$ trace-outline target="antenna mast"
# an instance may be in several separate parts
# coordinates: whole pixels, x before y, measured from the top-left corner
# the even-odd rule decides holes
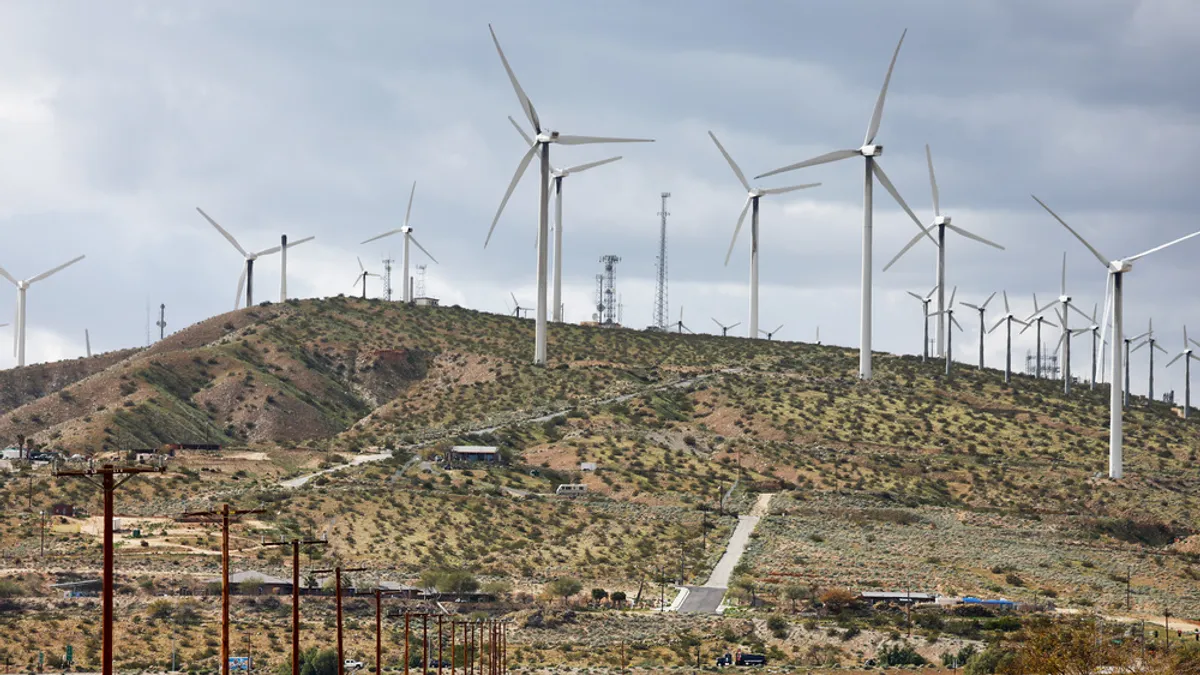
[[[616,264],[620,262],[620,257],[613,255],[605,255],[600,258],[600,262],[604,265],[604,273],[602,281],[601,308],[601,323],[605,325],[613,325],[619,323],[617,299],[615,288],[615,272]]]
[[[414,298],[426,298],[426,286],[425,282],[426,270],[426,265],[422,264],[418,264],[416,267],[415,293]]]
[[[165,337],[165,328],[167,324],[165,321],[165,303],[160,305],[160,316],[158,321],[156,324],[160,329],[160,341]]]
[[[395,261],[389,257],[382,260],[385,271],[384,277],[385,295],[386,300],[390,302],[392,299],[392,286],[391,282],[392,272],[392,263]]]
[[[667,200],[672,194],[668,192],[661,193],[662,209],[658,214],[661,218],[659,252],[657,258],[657,274],[653,320],[654,326],[660,330],[666,331],[668,326],[667,269],[667,218],[670,214],[667,209]]]

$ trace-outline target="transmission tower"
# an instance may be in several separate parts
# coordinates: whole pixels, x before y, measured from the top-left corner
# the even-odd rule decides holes
[[[597,274],[595,277],[596,282],[595,301],[594,303],[595,311],[592,316],[595,323],[599,323],[603,320],[604,306],[604,280],[605,278],[603,274]]]
[[[392,263],[395,261],[389,257],[382,261],[385,269],[384,279],[385,289],[385,297],[387,301],[392,301],[392,285],[391,281],[392,273]]]
[[[416,267],[415,298],[426,298],[426,286],[425,282],[426,270],[426,265],[418,264]]]
[[[662,209],[659,213],[661,219],[659,252],[657,258],[657,273],[653,322],[654,326],[660,330],[666,331],[669,319],[667,287],[667,218],[670,214],[667,209],[667,199],[672,195],[668,192],[661,193]]]
[[[617,298],[615,287],[615,273],[616,265],[621,259],[614,255],[605,255],[599,259],[604,266],[602,298],[601,323],[608,325],[619,324]]]

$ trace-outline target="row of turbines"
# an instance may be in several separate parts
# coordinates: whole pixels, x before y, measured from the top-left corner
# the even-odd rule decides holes
[[[929,145],[926,150],[933,201],[933,221],[925,225],[907,204],[879,163],[884,147],[877,140],[890,81],[906,35],[904,31],[893,53],[860,147],[833,151],[760,174],[754,180],[860,156],[865,161],[860,302],[859,378],[869,380],[872,376],[873,189],[878,181],[918,228],[913,238],[882,268],[886,271],[925,238],[936,247],[936,283],[929,295],[915,295],[922,303],[928,337],[928,318],[937,318],[936,351],[949,360],[952,326],[962,329],[954,314],[954,289],[946,303],[946,245],[950,232],[1003,251],[1003,246],[963,229],[940,211],[940,198]],[[619,156],[565,168],[551,166],[549,146],[654,142],[650,139],[561,134],[545,126],[519,82],[490,24],[491,39],[533,134],[528,134],[512,117],[508,118],[527,146],[491,223],[483,246],[487,246],[509,200],[535,156],[539,159],[540,178],[538,206],[534,364],[546,364],[548,320],[562,321],[561,287],[563,236],[562,195],[565,177],[614,162]],[[1153,336],[1126,337],[1123,332],[1123,280],[1135,261],[1198,235],[1200,231],[1126,258],[1108,259],[1035,195],[1036,202],[1075,237],[1105,266],[1108,278],[1103,321],[1090,317],[1092,334],[1094,344],[1111,344],[1112,391],[1110,437],[1110,477],[1123,477],[1121,413],[1126,379],[1117,376],[1127,364],[1128,343]],[[758,298],[759,207],[761,198],[820,186],[817,182],[770,188],[755,187],[711,130],[712,141],[747,193],[726,258],[727,265],[748,214],[750,218],[749,336],[771,339],[780,328],[767,332],[759,327]],[[284,234],[277,246],[251,252],[198,206],[197,211],[237,250],[244,260],[236,291],[235,310],[244,298],[247,307],[254,303],[254,261],[279,252],[281,258],[280,301],[287,301],[287,253],[291,248],[312,240],[313,236],[291,241]],[[1014,321],[1027,330],[1032,324],[1039,334],[1044,323],[1061,326],[1060,346],[1069,354],[1071,330],[1067,325],[1070,311],[1080,312],[1067,297],[1064,283],[1056,312],[1059,325],[1044,316],[1054,303],[1034,307],[1034,314],[1022,320],[1013,314],[1005,292],[1005,315],[988,332],[1006,324],[1008,350],[1005,372],[1006,381],[1011,374],[1011,331]],[[18,289],[14,347],[19,366],[25,364],[25,293],[28,287],[84,259],[82,255],[47,272],[20,281],[0,267],[0,274]],[[436,259],[414,238],[410,220],[416,186],[414,182],[403,226],[366,239],[365,244],[398,234],[403,235],[403,300],[413,300],[409,274],[410,246],[414,246],[436,263]],[[553,269],[551,273],[550,193],[555,197]],[[993,296],[978,305],[964,304],[980,313],[981,365],[984,313]],[[365,294],[369,273],[360,261],[355,280]],[[1180,355],[1188,366],[1195,356],[1187,345],[1197,343],[1185,338],[1185,352]],[[1111,323],[1113,339],[1105,341],[1103,334]],[[724,335],[734,327],[718,323]],[[1150,341],[1150,352],[1163,349]],[[685,331],[681,313],[678,328]],[[928,338],[923,351],[928,356]]]
[[[941,214],[939,193],[930,148],[925,145],[935,214],[932,223],[926,226],[909,207],[880,164],[884,146],[877,141],[890,82],[907,31],[903,31],[895,48],[860,147],[837,150],[759,174],[755,180],[860,156],[865,161],[860,302],[859,378],[869,380],[872,376],[873,187],[878,181],[914,223],[918,231],[885,267],[885,271],[925,238],[936,247],[936,286],[928,296],[919,296],[926,316],[937,317],[937,352],[949,360],[951,335],[950,326],[962,328],[953,316],[953,290],[949,306],[945,301],[947,232],[951,232],[1000,250],[1004,247],[955,225],[950,216]],[[561,177],[556,178],[550,164],[550,145],[648,142],[652,139],[565,135],[544,126],[506,57],[493,28],[489,24],[492,40],[523,112],[535,134],[530,138],[517,126],[528,145],[498,209],[485,242],[485,248],[507,202],[535,155],[540,159],[541,176],[538,208],[535,333],[534,364],[546,364],[549,197],[553,185],[556,195],[556,224],[554,294],[555,320],[559,320],[562,231],[561,204]],[[1104,318],[1098,323],[1090,316],[1095,351],[1096,330],[1100,330],[1099,344],[1105,343],[1103,333],[1112,325],[1109,477],[1123,478],[1122,415],[1126,378],[1121,377],[1127,344],[1149,336],[1125,337],[1123,322],[1123,281],[1135,261],[1199,235],[1199,231],[1126,258],[1107,258],[1038,197],[1032,198],[1077,239],[1102,263],[1107,271]],[[806,183],[774,188],[754,187],[712,131],[708,134],[748,195],[734,230],[726,265],[748,213],[750,218],[749,336],[755,337],[763,333],[758,324],[758,296],[759,204],[762,197],[817,187],[821,183]],[[1044,324],[1053,323],[1044,314],[1053,306],[1063,331],[1059,342],[1069,351],[1069,313],[1075,309],[1066,293],[1065,279],[1058,305],[1035,306],[1034,314],[1022,321],[1013,314],[1005,292],[1005,315],[991,330],[1007,324],[1006,381],[1011,373],[1011,323],[1034,325],[1039,334]],[[1185,338],[1185,351],[1181,355],[1190,370],[1191,342]],[[981,328],[989,298],[980,305],[967,305],[980,313]],[[928,304],[936,294],[936,310],[930,313]],[[730,328],[718,322],[724,335]],[[685,329],[681,316],[678,325],[680,332]],[[1070,372],[1068,367],[1065,379],[1069,388]],[[1157,346],[1149,341],[1151,355]],[[616,157],[594,165],[615,161]]]

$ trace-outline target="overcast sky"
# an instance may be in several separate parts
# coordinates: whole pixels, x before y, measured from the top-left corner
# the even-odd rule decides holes
[[[96,352],[146,343],[146,305],[166,304],[170,332],[233,307],[241,256],[195,212],[200,205],[252,251],[274,246],[280,234],[317,239],[289,252],[290,293],[301,298],[351,293],[359,256],[375,272],[387,253],[399,258],[399,238],[360,246],[362,239],[401,225],[411,183],[418,181],[412,219],[416,236],[441,262],[428,266],[427,291],[447,303],[503,313],[510,293],[533,305],[537,184],[532,170],[509,204],[487,249],[483,245],[488,226],[525,147],[505,117],[522,114],[487,33],[490,21],[545,125],[564,133],[651,137],[655,144],[553,148],[552,163],[563,167],[622,153],[623,160],[565,180],[565,317],[590,319],[599,256],[616,253],[625,324],[640,328],[651,322],[660,192],[669,191],[669,312],[699,332],[747,319],[748,239],[744,230],[728,267],[722,264],[745,193],[705,133],[713,130],[749,176],[824,152],[860,145],[891,51],[907,27],[878,141],[887,147],[881,163],[922,220],[933,219],[923,145],[932,144],[945,212],[958,224],[1008,247],[1002,252],[953,235],[948,243],[948,282],[969,303],[1006,288],[1016,313],[1029,314],[1034,291],[1043,302],[1058,294],[1060,256],[1068,254],[1069,292],[1088,315],[1103,300],[1105,273],[1100,263],[1029,198],[1036,192],[1109,257],[1129,256],[1197,228],[1200,71],[1200,4],[1192,0],[1025,0],[745,3],[693,0],[565,2],[370,2],[258,1],[49,3],[33,0],[0,4],[0,266],[25,279],[82,253],[87,260],[30,288],[28,313],[30,362],[79,356],[86,327]],[[784,339],[811,341],[819,324],[824,343],[858,345],[862,160],[850,160],[762,180],[764,187],[822,181],[821,187],[762,201],[761,323]],[[904,291],[928,292],[934,281],[935,246],[922,242],[886,274],[880,269],[916,231],[884,191],[875,190],[875,348],[913,353],[921,349],[920,305]],[[1127,325],[1141,329],[1152,316],[1164,348],[1177,352],[1187,320],[1200,337],[1199,239],[1141,261],[1126,281]],[[257,299],[278,299],[278,258],[256,265]],[[963,309],[955,356],[974,363],[978,322]],[[986,341],[988,362],[1002,365],[1004,337],[999,330]],[[1145,391],[1145,350],[1134,359],[1134,390]],[[15,292],[4,283],[0,321],[11,321]],[[1088,369],[1089,340],[1075,341],[1077,373]],[[1181,375],[1158,368],[1159,390],[1181,386]],[[1016,345],[1020,357],[1034,345],[1029,331]],[[999,297],[988,308],[993,321],[1003,308]],[[4,347],[0,367],[16,363]]]

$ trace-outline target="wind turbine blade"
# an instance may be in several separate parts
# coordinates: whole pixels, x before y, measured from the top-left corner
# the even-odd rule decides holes
[[[963,328],[956,318],[950,313],[950,319],[954,326],[958,328],[962,333]]]
[[[1166,363],[1166,367],[1170,367],[1181,358],[1185,355],[1185,352],[1181,352],[1172,359]]]
[[[972,233],[964,229],[947,222],[946,227],[951,230],[961,235],[990,246],[1000,250],[1006,250],[1003,246]]]
[[[756,180],[777,174],[808,167],[836,161],[857,156],[861,154],[858,150],[840,150],[831,152],[797,163],[776,169],[756,176]]]
[[[410,236],[410,239],[414,245],[429,257],[436,264],[440,264],[435,257],[430,254],[415,238]]]
[[[936,241],[909,207],[900,195],[890,180],[887,176],[879,162],[875,161],[870,164],[876,177],[922,232],[936,245]]]
[[[17,285],[19,281],[14,277],[2,267],[0,267],[0,275],[11,282],[12,284]]]
[[[1125,259],[1126,262],[1133,262],[1147,255],[1151,254],[1200,235],[1200,231],[1197,231],[1146,251],[1131,257]]]
[[[499,207],[486,237],[484,246],[486,249],[498,221],[507,203],[520,180],[533,158],[539,148],[539,144],[534,144],[529,148],[519,164]]]
[[[526,142],[529,145],[533,145],[535,141],[522,129],[512,116],[508,116],[509,121],[511,122],[513,126]]]
[[[1112,298],[1114,283],[1112,273],[1107,275],[1106,281],[1105,304],[1101,324],[1101,341],[1106,343],[1106,338],[1112,305]]]
[[[260,257],[277,253],[281,250],[281,246],[277,244],[277,246],[257,252],[254,254],[256,257]],[[289,244],[289,248],[291,248],[291,244]]]
[[[1066,269],[1067,255],[1065,251],[1064,251],[1062,259],[1062,264],[1060,294],[1062,296],[1066,296]]]
[[[356,259],[360,268],[361,273],[366,271],[364,266],[361,261],[361,258],[356,256]]]
[[[1007,296],[1006,290],[1003,290],[1002,293],[1005,309],[1006,314],[1011,314],[1011,310]]]
[[[239,278],[235,300],[235,310],[239,309],[241,301],[243,297],[243,292],[247,277],[247,268],[245,264],[243,264],[241,274]]]
[[[553,139],[553,142],[564,145],[576,145],[606,143],[650,143],[655,141],[652,139],[643,139],[633,138],[611,137],[584,136],[574,135],[559,135]]]
[[[396,234],[403,232],[401,229],[394,229],[381,234],[370,238],[360,243],[365,244]]]
[[[775,330],[771,331],[772,336],[773,335],[781,330],[784,325],[785,324],[780,324]]]
[[[1130,352],[1131,354],[1135,353],[1148,343],[1146,342],[1141,342],[1134,346],[1133,346]]]
[[[290,249],[294,247],[315,239],[315,236],[310,236],[304,238],[293,241],[289,241],[287,244],[287,248]]]
[[[364,283],[364,274],[359,274],[355,276],[355,280],[352,284],[352,288],[356,288],[359,284]]]
[[[953,307],[957,289],[955,285],[952,290],[952,293],[947,307]]]
[[[519,311],[520,307],[519,303],[515,297],[515,293],[510,292],[510,296],[511,296],[514,302],[514,307],[516,307]]]
[[[583,164],[563,170],[563,174],[574,173],[578,173],[593,168],[620,160],[623,156],[616,156],[607,159]]]
[[[931,299],[938,289],[938,285],[936,283],[933,288],[931,290],[925,297],[926,301],[927,300]]]
[[[81,255],[48,271],[42,273],[27,280],[27,284],[31,284],[44,279],[84,259],[87,256]]]
[[[772,195],[783,194],[799,190],[820,186],[822,183],[812,183],[810,184],[804,184],[785,187],[763,189],[761,191],[763,195]]]
[[[918,294],[911,291],[906,291],[909,295],[913,297],[923,304],[924,304],[925,298],[924,298]]]
[[[1107,259],[1078,233],[1065,222],[1062,218],[1043,202],[1034,195],[1030,196],[1036,201],[1061,224],[1092,252],[1095,257],[1102,262],[1106,268],[1109,267],[1111,261]]]
[[[1082,311],[1078,309],[1075,305],[1071,304],[1070,303],[1069,308],[1081,317],[1087,320],[1094,322],[1096,318],[1090,317]]]
[[[981,309],[985,309],[987,306],[996,295],[996,292],[993,292],[982,304],[980,307]]]
[[[932,192],[932,198],[935,216],[940,216],[940,207],[939,192],[936,180],[930,147],[927,143],[925,146]]]
[[[959,303],[963,306],[965,306],[975,310],[978,311],[980,310],[980,306],[970,303],[965,302],[963,303]]]
[[[1030,322],[1020,322],[1024,326],[1020,332],[1019,330],[1019,335],[1025,333],[1033,324]]]
[[[748,197],[738,219],[728,252],[725,261],[725,265],[728,265],[735,244],[753,199],[752,197]]]
[[[740,325],[740,322],[738,322],[728,327],[730,329],[734,328]]]
[[[520,85],[499,43],[493,28],[489,23],[489,30],[504,67],[513,86],[521,106],[527,117],[533,126],[536,133],[540,133],[542,129],[535,109],[532,103]]]
[[[995,330],[1000,326],[1006,321],[1008,317],[1007,316],[998,320],[987,332],[989,334]]]
[[[244,256],[249,255],[231,234],[222,227],[199,207],[197,207],[197,211],[215,228]]]
[[[716,137],[711,130],[708,133],[732,169],[738,179],[745,189],[749,192],[751,188],[742,171],[725,149]]]
[[[1168,351],[1160,345],[1159,345],[1157,341],[1156,340],[1153,344],[1153,349],[1157,349],[1158,350],[1162,353],[1168,353]]]
[[[908,251],[922,239],[925,233],[924,232],[916,234],[884,267],[883,266],[883,271],[887,271],[892,266]]]
[[[404,226],[407,227],[408,226],[411,214],[411,211],[415,194],[416,181],[414,181],[413,185],[410,191],[410,200],[409,200],[404,221]]]
[[[878,131],[883,113],[886,96],[896,61],[907,30],[905,29],[902,33],[901,37],[896,47],[887,71],[886,77],[874,108],[868,129],[864,141],[863,145],[870,145],[874,140]]]
[[[724,330],[727,328],[724,326],[714,318],[710,317],[714,323]]]

